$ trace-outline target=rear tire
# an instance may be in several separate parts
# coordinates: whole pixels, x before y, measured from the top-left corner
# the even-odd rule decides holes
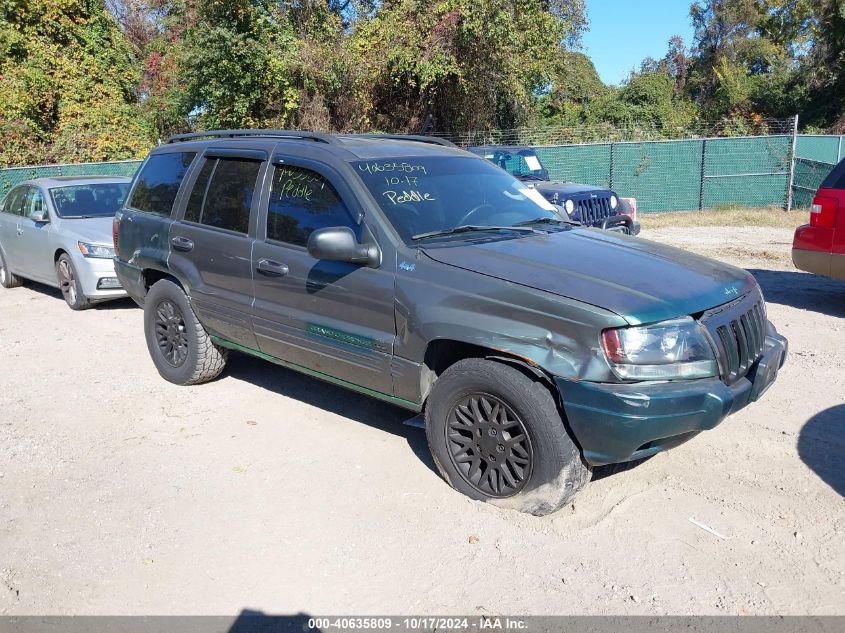
[[[550,391],[544,384],[513,367],[485,359],[470,358],[459,361],[450,367],[437,379],[427,400],[425,415],[428,442],[439,471],[452,487],[470,497],[503,507],[540,516],[551,513],[565,505],[590,479],[590,469],[581,458],[580,450],[569,435]]]
[[[170,382],[180,385],[194,385],[211,381],[220,375],[226,364],[228,350],[214,344],[206,331],[197,318],[184,291],[174,281],[162,280],[153,285],[144,300],[144,325],[146,341],[150,355],[160,375]]]
[[[12,273],[9,269],[2,251],[0,251],[0,286],[9,289],[21,286],[23,282],[22,279]]]
[[[56,272],[58,283],[64,299],[69,307],[73,310],[78,311],[84,310],[89,308],[93,305],[84,294],[75,269],[69,256],[64,252],[57,261],[56,266]]]

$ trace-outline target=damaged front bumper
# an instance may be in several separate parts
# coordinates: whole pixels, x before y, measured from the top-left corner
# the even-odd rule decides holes
[[[657,383],[609,384],[556,379],[569,425],[582,449],[584,458],[591,466],[638,460],[678,445],[704,430],[712,429],[728,416],[761,397],[775,379],[786,358],[788,343],[783,336],[773,333],[766,337],[764,353],[745,376],[732,385],[728,385],[718,378]]]

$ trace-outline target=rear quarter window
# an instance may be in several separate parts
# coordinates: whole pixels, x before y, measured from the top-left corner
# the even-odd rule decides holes
[[[155,154],[149,157],[142,168],[128,202],[127,207],[140,211],[165,216],[170,215],[182,181],[189,167],[196,155],[196,152],[176,152],[172,153]]]

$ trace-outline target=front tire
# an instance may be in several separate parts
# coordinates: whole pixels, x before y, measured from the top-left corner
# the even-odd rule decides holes
[[[568,433],[551,393],[545,385],[513,367],[491,360],[472,358],[462,360],[449,367],[436,381],[428,398],[425,415],[428,442],[439,471],[452,487],[474,499],[540,516],[551,513],[565,505],[590,479],[590,469],[581,458],[580,451]]]
[[[90,308],[92,304],[84,294],[75,269],[69,256],[64,252],[57,261],[56,266],[56,274],[60,289],[67,304],[72,310],[79,311]]]
[[[150,355],[160,375],[170,382],[180,385],[194,385],[211,381],[220,375],[226,364],[228,350],[214,344],[206,331],[197,318],[184,291],[174,281],[162,280],[153,285],[144,300],[144,324],[146,341]]]
[[[13,274],[9,269],[2,251],[0,251],[0,286],[9,289],[21,286],[22,282],[21,278]]]

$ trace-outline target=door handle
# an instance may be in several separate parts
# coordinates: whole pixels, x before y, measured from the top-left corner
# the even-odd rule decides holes
[[[172,238],[171,243],[174,249],[185,252],[191,251],[194,247],[194,243],[192,240],[179,236]]]
[[[289,270],[287,265],[267,259],[260,259],[257,265],[258,272],[268,276],[282,277],[288,274]]]

